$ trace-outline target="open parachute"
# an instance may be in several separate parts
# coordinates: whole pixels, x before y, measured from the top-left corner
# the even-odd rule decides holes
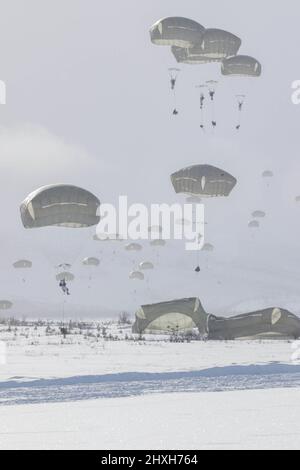
[[[69,228],[79,228],[90,227],[98,224],[100,220],[99,214],[100,202],[98,198],[88,191],[72,185],[57,184],[53,185],[45,186],[33,192],[24,200],[20,207],[22,223],[26,229],[55,226]]]
[[[237,180],[230,174],[218,168],[208,165],[197,165],[185,168],[171,175],[171,179],[174,189],[177,194],[185,194],[204,197],[225,197],[229,196],[231,192],[237,184]]]

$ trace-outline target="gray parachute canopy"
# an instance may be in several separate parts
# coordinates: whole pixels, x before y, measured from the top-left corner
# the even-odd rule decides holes
[[[256,210],[258,211],[254,211],[252,214],[252,217],[255,219],[260,218],[264,218],[266,217],[266,213],[264,211]]]
[[[133,333],[137,333],[140,334],[146,332],[167,333],[171,333],[175,331],[181,331],[190,330],[194,328],[198,328],[200,334],[206,334],[207,326],[207,315],[202,306],[198,298],[189,298],[191,299],[176,300],[169,302],[143,306],[140,309],[136,314],[136,319],[133,328]]]
[[[267,170],[263,172],[262,175],[263,178],[273,178],[274,174],[272,171],[268,170]]]
[[[210,165],[196,165],[185,168],[171,175],[171,180],[176,193],[186,194],[205,197],[225,197],[229,196],[231,192],[238,182],[233,176],[226,172]]]
[[[142,245],[141,245],[137,243],[130,243],[125,246],[125,250],[128,251],[132,251],[137,252],[142,250],[143,249]]]
[[[32,262],[28,260],[19,260],[13,264],[13,267],[16,269],[28,269],[32,268]]]
[[[184,48],[176,46],[172,46],[171,51],[175,58],[178,63],[193,65],[198,65],[210,63],[215,62],[221,62],[223,59],[215,58],[209,58],[203,54],[203,52],[199,45],[192,48]]]
[[[139,268],[141,271],[146,270],[153,270],[154,268],[154,267],[153,263],[149,262],[141,262],[139,266]]]
[[[13,307],[13,303],[7,300],[0,300],[0,310],[9,310]]]
[[[143,273],[138,271],[134,271],[130,273],[129,277],[132,281],[133,280],[143,281],[145,278]]]
[[[226,76],[256,77],[260,77],[262,72],[262,67],[260,63],[254,58],[249,56],[239,55],[240,56],[231,57],[224,60],[222,66],[222,74]]]
[[[100,220],[99,214],[100,203],[99,199],[90,192],[78,187],[69,185],[60,184],[43,187],[30,194],[20,206],[21,216],[23,224],[26,229],[54,226],[73,228],[81,228],[93,226],[98,224]]]
[[[70,282],[71,282],[75,280],[75,276],[72,273],[68,272],[64,272],[57,274],[56,279],[57,281],[61,281],[64,280]]]
[[[260,222],[257,220],[253,220],[248,223],[248,227],[252,229],[253,228],[260,228]]]
[[[153,44],[163,46],[168,46],[189,47],[200,42],[205,31],[204,27],[195,21],[181,17],[168,17],[158,21],[150,28],[150,36]]]
[[[208,323],[209,339],[214,340],[231,340],[240,338],[271,337],[281,337],[300,338],[300,319],[288,311],[277,308],[271,308],[229,318],[214,317],[212,314],[209,318]]]
[[[199,54],[202,50],[202,55],[210,59],[214,59],[221,60],[228,57],[235,56],[238,52],[240,48],[241,44],[241,39],[229,32],[218,29],[207,29],[204,34],[200,46],[195,46],[195,53]],[[189,55],[193,55],[193,49],[189,51]]]
[[[92,267],[90,266],[96,267],[100,265],[100,260],[98,258],[92,257],[87,257],[89,258],[85,258],[82,263],[83,263],[84,266],[87,266]]]

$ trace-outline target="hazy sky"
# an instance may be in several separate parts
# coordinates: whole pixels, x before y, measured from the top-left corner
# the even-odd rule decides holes
[[[50,305],[62,301],[54,280],[56,259],[77,250],[74,269],[79,280],[73,286],[70,304],[95,307],[134,310],[138,304],[190,295],[199,296],[207,309],[212,311],[243,303],[245,307],[279,303],[300,311],[299,284],[300,280],[299,255],[300,207],[293,201],[300,192],[300,168],[298,144],[300,107],[291,104],[291,83],[300,78],[298,51],[300,32],[298,22],[300,7],[292,0],[266,5],[257,0],[222,0],[206,2],[170,0],[145,2],[138,0],[100,2],[96,0],[3,0],[0,21],[0,78],[7,83],[7,105],[0,107],[0,153],[2,203],[0,297],[16,300],[15,314],[22,313],[22,305],[43,302]],[[200,255],[201,275],[194,274],[195,256],[185,253],[183,245],[174,243],[160,253],[159,266],[145,285],[132,285],[127,278],[133,263],[146,260],[157,261],[157,254],[146,246],[143,254],[131,259],[120,245],[103,245],[89,241],[92,235],[85,232],[84,241],[79,241],[79,235],[57,235],[57,231],[24,231],[19,218],[19,204],[29,192],[43,185],[59,182],[77,184],[96,193],[103,202],[116,202],[119,195],[128,195],[131,202],[174,202],[184,200],[174,194],[168,175],[178,169],[195,163],[210,163],[232,173],[238,180],[238,185],[228,200],[210,200],[206,206],[207,227],[206,240],[217,247],[213,256]],[[263,64],[263,77],[257,81],[221,77],[219,65],[183,66],[178,83],[179,117],[171,117],[172,103],[167,68],[176,64],[168,48],[151,45],[148,28],[157,20],[166,16],[183,16],[194,19],[205,26],[228,30],[242,38],[241,53],[255,56]],[[199,93],[194,86],[210,79],[220,80],[216,97],[218,128],[216,133],[203,136],[199,128]],[[15,260],[24,257],[34,260],[34,268],[25,284],[10,266]],[[89,274],[80,267],[81,257],[100,256],[103,264],[89,283]],[[247,93],[247,100],[240,135],[234,131],[237,115],[235,97],[236,93]],[[251,214],[256,209],[266,210],[268,216],[259,232],[249,232],[247,225]],[[275,177],[269,186],[260,178],[264,169],[273,169]]]

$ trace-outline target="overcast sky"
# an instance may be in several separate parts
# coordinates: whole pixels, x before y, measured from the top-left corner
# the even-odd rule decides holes
[[[78,280],[71,289],[70,312],[75,304],[89,307],[133,310],[141,303],[169,300],[174,297],[199,296],[207,309],[213,312],[241,304],[245,307],[280,305],[300,310],[299,284],[300,280],[299,255],[300,209],[293,200],[300,192],[299,132],[300,107],[291,104],[291,83],[300,78],[298,55],[300,32],[298,22],[300,7],[292,0],[264,6],[261,1],[213,0],[207,2],[170,0],[145,2],[138,0],[100,2],[96,0],[3,0],[0,19],[0,79],[7,83],[7,105],[0,107],[1,225],[0,297],[17,302],[14,313],[20,314],[25,303],[61,303],[61,295],[55,283],[55,262],[74,252],[74,270]],[[230,172],[238,179],[238,185],[228,200],[210,200],[206,205],[206,240],[216,246],[214,255],[200,255],[201,275],[195,276],[195,255],[185,253],[183,244],[171,243],[159,256],[145,244],[144,252],[135,259],[128,257],[121,245],[103,245],[90,241],[93,234],[85,232],[84,241],[79,235],[61,234],[58,242],[56,230],[24,231],[19,216],[19,205],[29,192],[43,185],[60,182],[79,185],[92,191],[104,202],[116,202],[119,195],[128,195],[130,202],[179,202],[184,200],[174,194],[169,177],[171,173],[185,166],[197,163],[209,163]],[[176,64],[168,48],[154,46],[149,39],[149,28],[157,20],[166,16],[183,16],[194,19],[205,26],[228,30],[242,38],[241,53],[255,56],[263,65],[263,76],[256,81],[221,77],[219,65],[183,66],[178,82],[178,105],[181,114],[175,119],[171,116],[172,102],[167,68]],[[199,93],[194,86],[210,79],[220,80],[216,98],[218,128],[215,134],[202,135],[199,126]],[[148,260],[160,263],[146,284],[134,285],[127,280],[134,263]],[[27,283],[11,267],[12,262],[24,257],[34,260],[34,269],[27,277]],[[101,256],[102,265],[89,282],[89,274],[80,267],[80,259],[86,256]],[[235,96],[238,92],[247,94],[242,130],[238,135],[235,130],[237,116]],[[252,212],[257,209],[266,210],[267,216],[260,231],[253,233],[247,227]],[[260,177],[264,169],[273,169],[275,176],[269,186]]]

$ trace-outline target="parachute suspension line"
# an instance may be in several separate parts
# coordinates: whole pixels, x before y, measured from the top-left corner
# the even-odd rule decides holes
[[[205,132],[204,115],[205,98],[206,99],[204,92],[204,89],[208,87],[205,85],[199,85],[195,87],[199,89],[200,89],[200,108],[201,120],[200,127],[204,133]]]
[[[196,273],[200,273],[201,270],[200,265],[200,247],[202,236],[201,232],[196,235],[197,236],[197,240],[196,241],[198,246],[196,252],[196,266],[195,271]],[[193,230],[195,231],[197,226],[198,226],[196,218],[197,213],[195,204],[193,204],[193,214],[192,218]]]
[[[211,118],[212,130],[214,131],[217,126],[217,124],[215,112],[215,101],[216,87],[218,83],[217,81],[211,80],[206,82],[209,90],[209,94],[211,102]]]
[[[242,114],[245,101],[246,96],[244,95],[236,95],[237,101],[238,108],[237,106],[238,116],[236,130],[239,131],[241,127],[242,121]]]
[[[177,106],[177,99],[176,88],[178,76],[179,72],[180,74],[180,69],[174,68],[169,68],[170,79],[171,89],[172,93],[173,91],[174,104],[173,115],[175,116],[179,114]]]

